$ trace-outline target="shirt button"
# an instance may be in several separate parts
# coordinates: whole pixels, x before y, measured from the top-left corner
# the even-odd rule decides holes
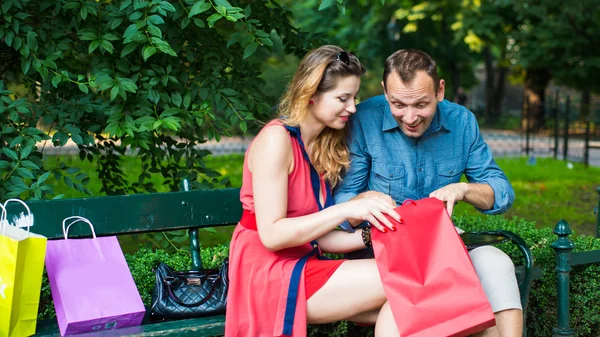
[[[389,174],[390,179],[391,178],[395,177],[394,176],[393,172],[392,174]]]
[[[422,168],[418,168],[418,171],[421,172],[424,170]]]
[[[449,174],[453,174],[453,171],[451,170],[450,169]]]

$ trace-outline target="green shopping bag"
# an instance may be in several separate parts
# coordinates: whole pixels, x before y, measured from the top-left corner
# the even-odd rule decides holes
[[[0,337],[23,337],[35,334],[40,296],[47,238],[30,232],[30,228],[33,224],[33,216],[24,202],[17,199],[8,199],[4,205],[0,205],[2,213],[0,217]],[[28,210],[26,215],[22,213],[14,219],[12,225],[7,219],[6,205],[11,202],[19,202]]]

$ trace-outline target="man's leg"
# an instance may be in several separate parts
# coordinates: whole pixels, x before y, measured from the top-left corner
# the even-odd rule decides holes
[[[476,335],[476,336],[497,337],[517,337],[522,335],[523,325],[523,318],[518,285],[515,274],[514,264],[506,254],[497,248],[490,246],[483,246],[475,249],[469,252],[471,258],[476,271],[496,318],[496,326]]]

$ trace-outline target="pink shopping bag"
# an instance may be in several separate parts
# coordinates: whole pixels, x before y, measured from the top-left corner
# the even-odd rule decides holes
[[[95,331],[107,330],[140,325],[145,312],[145,308],[142,301],[116,237],[96,237],[91,223],[87,219],[80,217],[68,217],[63,222],[64,240],[49,240],[47,246],[47,252],[45,261],[60,332],[62,336]],[[93,239],[67,239],[69,227],[79,221],[85,222],[90,225],[93,235]],[[75,220],[65,228],[65,222],[71,219]]]
[[[494,315],[466,250],[442,202],[434,197],[408,202],[396,209],[405,221],[401,224],[388,217],[396,225],[397,231],[383,233],[376,230],[372,230],[372,240],[375,257],[387,297],[400,333],[402,337],[451,337],[467,336],[495,325]]]

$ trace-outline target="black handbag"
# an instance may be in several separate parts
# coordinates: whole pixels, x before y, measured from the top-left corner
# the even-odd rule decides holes
[[[200,271],[174,272],[170,267],[163,263],[159,264],[155,271],[156,277],[156,284],[152,296],[151,319],[164,319],[171,320],[202,317],[224,314],[226,308],[228,287],[229,283],[228,276],[228,260],[225,260],[219,270],[213,269]]]

